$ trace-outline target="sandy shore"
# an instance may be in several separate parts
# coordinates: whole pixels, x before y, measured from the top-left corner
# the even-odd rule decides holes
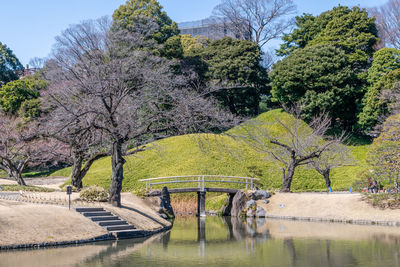
[[[108,234],[106,230],[80,214],[61,205],[52,205],[33,203],[29,203],[0,199],[0,246],[5,246],[25,244],[36,244],[43,243],[72,241],[89,239]],[[165,220],[158,216],[153,207],[140,198],[128,193],[122,193],[122,208],[117,208],[105,203],[90,204],[94,207],[102,207],[130,223],[140,230],[153,231],[171,226],[170,222]],[[61,200],[67,200],[66,192],[52,192],[48,193],[26,192],[25,195],[41,201],[46,200],[57,203]],[[83,202],[72,202],[72,208],[82,206]],[[73,193],[71,200],[76,200],[80,195],[77,193]]]
[[[360,199],[363,197],[358,193],[329,194],[325,193],[277,193],[270,198],[270,204],[264,204],[260,200],[258,204],[264,208],[268,215],[279,216],[284,216],[307,217],[328,219],[351,220],[382,221],[393,221],[400,222],[400,210],[394,210],[388,209],[382,210],[378,208],[375,208]]]
[[[94,237],[107,234],[106,230],[95,223],[74,211],[70,211],[66,208],[50,205],[41,205],[1,200],[0,198],[0,246],[14,245],[19,244],[33,244],[47,242],[52,242],[69,241],[94,238]]]

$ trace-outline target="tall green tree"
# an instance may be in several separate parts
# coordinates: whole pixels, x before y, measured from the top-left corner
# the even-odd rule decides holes
[[[37,99],[40,94],[40,90],[46,87],[47,83],[35,76],[28,76],[21,79],[9,82],[0,88],[0,109],[6,113],[16,115],[19,113],[24,117],[28,118],[38,116],[40,112],[40,103]]]
[[[347,54],[352,54],[351,61],[364,61],[371,57],[374,51],[374,46],[378,40],[378,32],[375,23],[375,19],[368,17],[367,11],[358,7],[351,8],[344,6],[338,6],[315,17],[309,14],[304,14],[296,18],[296,27],[293,32],[283,37],[284,42],[279,50],[277,51],[278,55],[288,55],[293,51],[300,48],[305,48],[306,46],[324,44],[333,45],[345,50]]]
[[[363,130],[367,131],[371,131],[378,122],[379,118],[380,118],[389,112],[388,107],[389,101],[381,96],[383,90],[392,90],[395,83],[400,81],[400,50],[392,48],[383,48],[376,52],[373,57],[373,62],[368,71],[368,78],[369,86],[365,95],[362,101],[363,106],[361,112],[358,116],[359,118],[358,123]]]
[[[360,82],[352,68],[348,58],[344,50],[330,45],[316,45],[296,50],[287,57],[275,64],[271,73],[272,87],[271,92],[273,101],[282,103],[288,106],[295,104],[299,104],[303,105],[303,118],[310,122],[312,117],[323,112],[328,112],[333,124],[334,122],[346,127],[352,125],[356,122],[356,115],[362,94]]]
[[[237,40],[228,37],[214,41],[204,48],[194,49],[190,55],[197,55],[206,63],[207,69],[204,76],[215,89],[212,93],[223,106],[228,108],[233,114],[248,115],[254,115],[258,114],[261,95],[268,93],[268,78],[266,70],[260,65],[261,57],[261,51],[257,43],[243,40]]]
[[[4,43],[3,45],[0,41],[0,86],[10,81],[18,79],[17,71],[21,71],[25,69],[23,67],[22,65],[18,59],[14,54],[11,49],[9,49]]]
[[[276,64],[272,78],[272,92],[273,100],[286,104],[301,103],[305,104],[304,113],[304,118],[308,120],[314,115],[323,110],[327,111],[331,117],[333,123],[339,122],[340,126],[349,127],[357,124],[357,116],[361,108],[361,101],[368,86],[368,74],[366,70],[370,67],[376,44],[379,40],[374,18],[369,18],[366,10],[355,7],[338,6],[317,16],[306,14],[297,18],[296,28],[289,34],[283,37],[284,42],[276,54],[288,57]]]
[[[136,21],[137,21],[144,17],[153,19],[159,28],[154,33],[152,37],[156,44],[162,44],[165,46],[157,51],[159,55],[170,58],[178,58],[182,57],[183,52],[180,41],[179,30],[176,22],[173,22],[171,18],[167,14],[157,0],[127,0],[125,4],[120,6],[113,14],[113,22],[121,29],[131,30]]]

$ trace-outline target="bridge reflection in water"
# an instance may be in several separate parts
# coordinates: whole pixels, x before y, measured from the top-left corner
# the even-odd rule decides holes
[[[245,251],[250,255],[254,254],[255,243],[265,242],[269,240],[270,236],[269,231],[267,228],[261,231],[256,230],[264,226],[266,222],[266,218],[256,218],[258,219],[248,218],[246,221],[241,218],[227,216],[225,217],[201,217],[193,218],[195,217],[181,218],[179,219],[186,220],[192,224],[197,222],[197,239],[193,234],[193,232],[189,234],[184,230],[176,229],[176,225],[174,225],[175,231],[171,231],[165,234],[161,238],[161,242],[165,251],[167,251],[169,245],[175,246],[179,245],[190,246],[197,244],[198,252],[198,256],[201,258],[205,258],[206,254],[206,246],[209,245],[212,247],[216,246],[221,246],[224,244],[230,244],[233,242],[245,242]],[[211,224],[208,239],[207,238],[207,225],[206,221]],[[216,231],[216,224],[220,227]],[[178,229],[181,225],[177,225]],[[190,228],[194,230],[194,226]]]

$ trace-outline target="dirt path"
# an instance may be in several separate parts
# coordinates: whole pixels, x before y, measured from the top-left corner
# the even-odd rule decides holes
[[[25,181],[27,185],[43,187],[59,190],[62,185],[69,179],[68,177],[56,176],[48,176],[50,177],[29,178],[24,178]],[[17,182],[13,180],[5,178],[0,178],[0,185],[17,185]]]
[[[389,210],[391,209],[382,210],[374,207],[361,200],[361,194],[357,193],[330,194],[324,193],[277,193],[270,198],[270,204],[265,204],[260,201],[258,204],[264,208],[269,215],[280,216],[286,216],[307,217],[329,219],[352,220],[389,221],[396,221],[400,222],[400,210]]]

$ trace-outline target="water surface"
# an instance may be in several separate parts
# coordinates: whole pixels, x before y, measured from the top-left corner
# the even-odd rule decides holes
[[[204,220],[200,220],[194,217],[177,218],[172,230],[146,239],[95,243],[81,246],[0,252],[0,266],[172,266],[176,267],[185,266],[315,266],[400,266],[400,228],[394,227],[372,226],[365,226],[346,224],[300,222],[258,219],[245,221],[235,218],[208,217]]]

